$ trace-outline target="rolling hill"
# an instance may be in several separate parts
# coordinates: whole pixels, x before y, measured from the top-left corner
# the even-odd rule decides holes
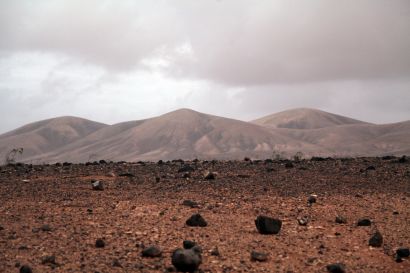
[[[315,109],[305,108],[298,108],[277,113],[263,117],[253,121],[253,123],[265,126],[276,128],[303,129],[313,129],[337,126],[339,125],[356,124],[363,124],[364,122],[346,117],[338,115]]]
[[[117,161],[159,160],[186,159],[240,159],[246,156],[254,158],[270,158],[273,152],[291,156],[300,151],[306,156],[361,156],[400,155],[410,153],[410,121],[391,124],[377,125],[313,109],[302,108],[282,112],[258,119],[252,122],[247,122],[201,113],[188,109],[181,109],[153,118],[107,125],[75,117],[63,117],[46,120],[30,124],[0,136],[0,156],[4,157],[11,148],[24,147],[24,152],[21,161],[35,163],[68,161],[73,162],[83,162],[103,159]]]

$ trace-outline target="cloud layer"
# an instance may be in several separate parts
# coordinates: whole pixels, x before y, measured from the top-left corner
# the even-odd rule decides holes
[[[139,118],[158,114],[180,107],[195,108],[202,111],[244,119],[248,119],[291,107],[304,106],[316,107],[376,122],[410,119],[410,112],[406,103],[410,87],[410,5],[408,0],[349,0],[345,1],[327,0],[299,1],[290,0],[262,1],[238,0],[204,1],[177,0],[163,1],[96,1],[65,0],[45,1],[3,0],[0,5],[0,114],[11,116],[0,123],[0,132],[29,121],[56,115],[80,115],[108,122]]]

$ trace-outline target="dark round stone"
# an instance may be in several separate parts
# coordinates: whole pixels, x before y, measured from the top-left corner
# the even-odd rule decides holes
[[[23,265],[22,267],[21,265],[19,272],[22,273],[32,273],[32,271],[31,267],[27,265]]]
[[[396,250],[396,254],[402,258],[408,258],[410,255],[410,249],[408,248],[399,248]]]
[[[265,216],[258,216],[256,220],[255,219],[255,224],[259,233],[264,234],[275,234],[279,233],[280,230],[282,225],[282,221],[281,220]]]
[[[182,204],[182,205],[187,206],[193,208],[198,208],[199,206],[197,202],[190,200],[184,200]]]
[[[346,272],[345,267],[344,265],[339,263],[334,263],[336,264],[331,264],[326,266],[327,271],[331,273],[344,273]]]
[[[347,219],[345,217],[341,216],[336,216],[335,222],[339,224],[345,224],[347,223]]]
[[[360,219],[357,224],[357,226],[371,226],[371,220],[366,218],[362,218],[364,219]]]
[[[311,204],[316,203],[317,199],[315,195],[310,195],[307,200],[308,203]]]
[[[369,240],[369,246],[376,247],[381,247],[383,243],[383,237],[379,231],[378,231],[374,233]]]
[[[178,249],[173,252],[172,257],[172,263],[178,271],[183,272],[195,272],[198,268],[201,263],[202,263],[201,250],[198,246],[196,246],[190,249]]]
[[[207,225],[207,223],[205,219],[199,214],[195,214],[191,216],[186,222],[187,225],[193,227],[206,227]]]
[[[193,241],[188,240],[184,240],[183,243],[183,248],[186,249],[190,249],[194,247],[195,245],[196,247],[196,243]]]
[[[269,254],[260,252],[252,251],[251,254],[251,260],[254,261],[264,262],[267,261],[268,257],[268,255]]]
[[[97,239],[95,243],[95,247],[99,248],[103,248],[105,247],[105,243],[103,239]]]
[[[149,246],[142,251],[141,255],[144,257],[152,257],[150,258],[156,257],[160,257],[162,255],[162,251],[159,247],[155,246]]]

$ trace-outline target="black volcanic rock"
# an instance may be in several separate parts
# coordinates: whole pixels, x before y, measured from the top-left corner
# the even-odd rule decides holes
[[[316,203],[317,199],[317,196],[313,194],[309,196],[307,200],[308,204],[311,204]]]
[[[282,221],[281,220],[265,216],[258,216],[256,220],[255,219],[255,224],[259,233],[264,234],[278,234],[280,230],[282,225]]]
[[[141,255],[144,257],[160,257],[162,255],[162,251],[159,247],[155,246],[150,246],[146,248],[141,252]]]
[[[406,156],[404,155],[398,159],[399,164],[400,163],[404,163],[408,162],[408,160]]]
[[[369,246],[376,247],[381,247],[383,243],[383,237],[379,231],[376,231],[371,237],[369,240]]]
[[[95,247],[99,248],[103,248],[105,247],[105,243],[103,239],[97,239],[95,243]]]
[[[345,273],[346,271],[346,270],[344,265],[339,263],[334,263],[336,264],[331,264],[326,266],[327,271],[331,273]]]
[[[183,165],[179,170],[178,168],[178,173],[185,172],[193,172],[194,170],[194,168],[187,164],[185,165]]]
[[[347,223],[347,219],[345,217],[341,216],[336,216],[335,222],[339,224],[345,224]]]
[[[294,168],[294,164],[292,162],[288,162],[285,164],[285,168],[290,169],[290,168]]]
[[[104,186],[102,181],[96,180],[98,181],[92,182],[92,189],[96,191],[100,191],[104,190]]]
[[[359,219],[357,223],[357,226],[371,226],[371,220],[366,218],[362,218],[364,219]]]
[[[53,255],[49,255],[51,256],[43,256],[41,259],[41,263],[44,264],[54,265],[58,264],[56,262],[56,257]]]
[[[24,265],[20,267],[19,272],[22,273],[31,273],[33,272],[30,266],[26,265]]]
[[[186,249],[190,249],[194,247],[195,245],[196,247],[196,243],[193,241],[188,240],[184,240],[183,243],[183,248]]]
[[[410,249],[408,248],[399,248],[396,250],[396,254],[402,258],[408,258],[410,255]]]
[[[197,202],[190,200],[184,200],[182,204],[182,205],[187,206],[191,208],[198,208],[199,206]]]
[[[207,223],[205,219],[199,214],[195,214],[191,216],[186,222],[187,225],[193,227],[206,227],[207,225]]]
[[[126,172],[118,174],[119,177],[129,177],[130,178],[135,177],[135,175],[129,172]]]
[[[254,261],[264,262],[267,261],[268,257],[268,254],[267,253],[252,251],[251,254],[251,260]]]
[[[207,180],[214,180],[216,178],[216,174],[213,172],[207,171],[206,173],[205,171],[204,178]]]
[[[178,271],[183,272],[195,272],[198,268],[201,263],[202,263],[201,250],[198,246],[196,246],[190,249],[177,249],[173,252],[172,257],[172,263]]]

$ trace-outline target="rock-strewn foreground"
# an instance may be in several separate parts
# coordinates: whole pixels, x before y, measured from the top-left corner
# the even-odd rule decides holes
[[[326,272],[337,267],[328,265],[340,263],[344,265],[346,272],[410,272],[410,261],[407,257],[396,263],[396,249],[410,247],[410,161],[400,163],[398,159],[363,158],[359,159],[292,162],[255,162],[249,161],[211,162],[117,163],[88,165],[6,166],[0,168],[0,272],[19,272],[21,266],[28,265],[35,272],[172,272],[171,254],[178,248],[182,248],[184,239],[193,241],[202,248],[202,262],[199,268],[204,272]],[[260,235],[255,225],[255,219],[262,214],[283,221],[279,234]],[[208,225],[189,226],[185,223],[193,214],[200,214]],[[369,240],[377,231],[382,235],[382,246],[370,248]],[[93,189],[91,181],[102,180],[103,189]],[[358,226],[357,222],[362,218],[370,219],[371,225]],[[205,171],[213,172],[215,178],[204,179]],[[375,246],[381,243],[378,236]],[[192,246],[192,241],[183,244]]]

